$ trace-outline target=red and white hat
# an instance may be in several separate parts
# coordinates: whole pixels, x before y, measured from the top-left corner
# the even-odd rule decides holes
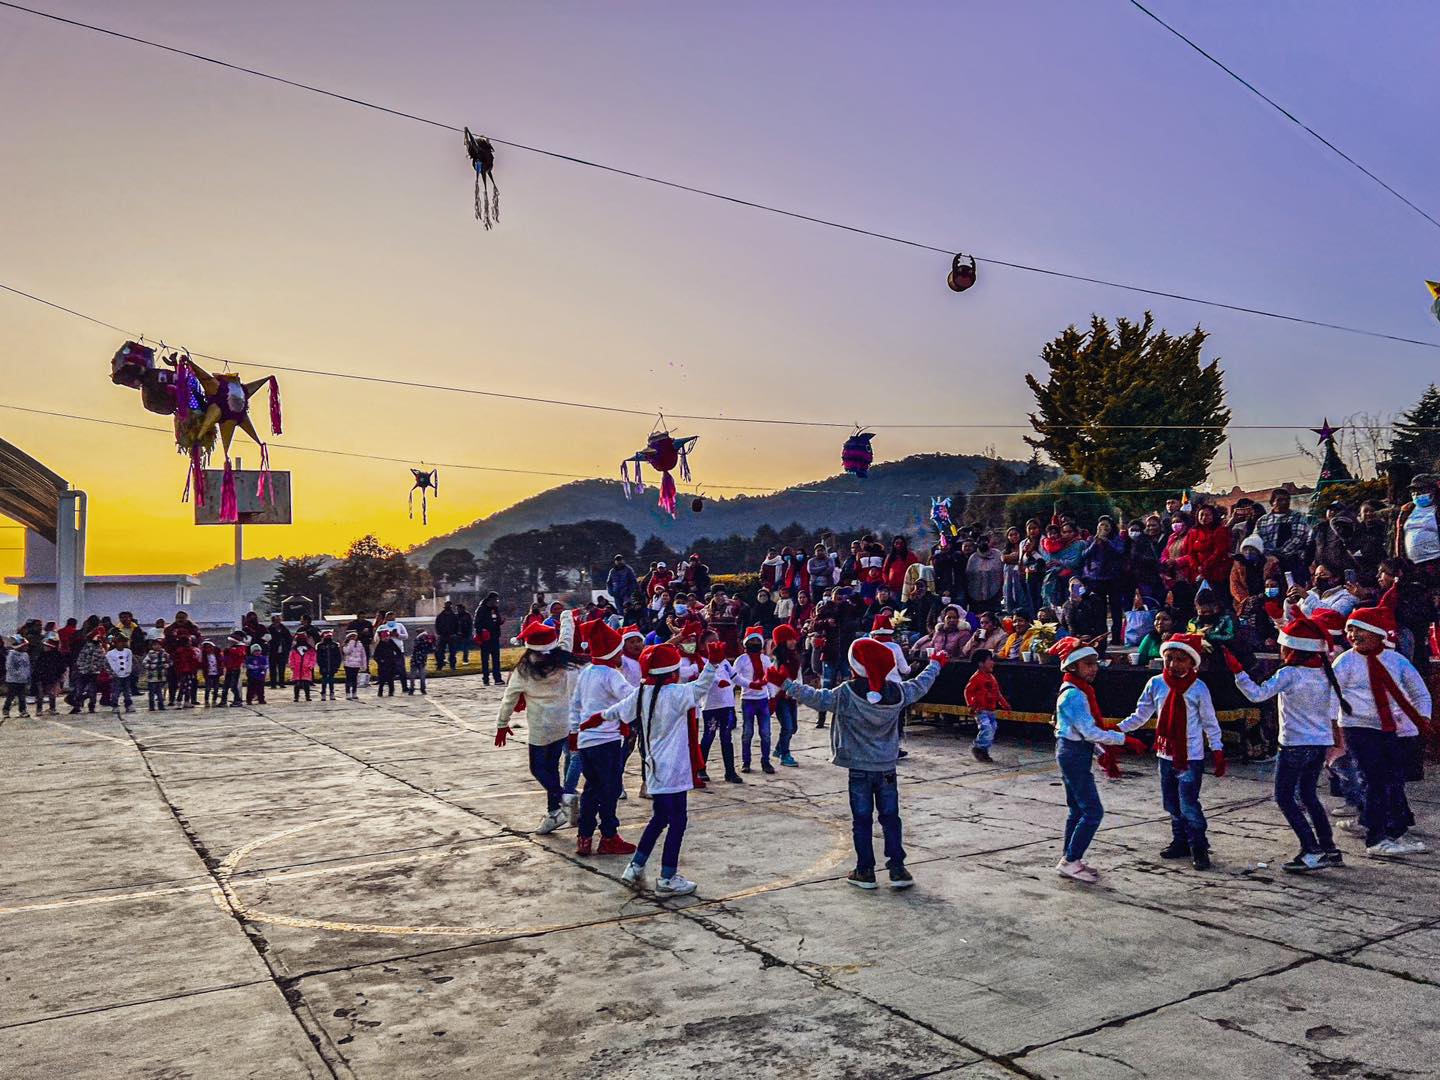
[[[1358,608],[1351,613],[1346,623],[1347,627],[1353,626],[1381,636],[1385,641],[1387,647],[1393,647],[1397,636],[1397,626],[1394,614],[1388,607]]]
[[[753,639],[757,639],[763,643],[766,639],[766,635],[762,626],[754,625],[745,630],[742,640],[742,644],[747,643]]]
[[[1204,639],[1200,634],[1173,634],[1159,647],[1162,655],[1168,651],[1180,651],[1190,656],[1198,666],[1202,660],[1202,654],[1205,647]]]
[[[633,638],[644,639],[644,635],[636,625],[629,625],[622,628],[620,632],[621,640],[622,644],[627,641]]]
[[[677,672],[681,663],[681,656],[676,648],[668,644],[658,644],[647,647],[641,654],[639,661],[643,676],[647,681],[656,676]]]
[[[783,623],[776,626],[772,634],[772,640],[777,646],[782,643],[792,645],[799,641],[799,633],[794,626],[787,623]]]
[[[1092,647],[1084,644],[1079,638],[1067,637],[1059,640],[1047,651],[1051,654],[1059,657],[1061,670],[1066,670],[1082,660],[1091,659],[1098,659],[1099,653]]]
[[[869,685],[869,691],[866,696],[869,703],[878,704],[882,699],[882,693],[887,677],[895,669],[896,657],[886,643],[876,639],[863,637],[856,639],[849,649],[848,658],[851,667],[857,674],[866,678]]]
[[[589,654],[594,661],[601,662],[612,659],[620,653],[623,643],[620,632],[612,628],[602,620],[595,620],[582,626],[583,638],[588,646]]]
[[[526,648],[532,651],[542,653],[552,651],[559,646],[559,632],[556,627],[547,625],[542,622],[536,622],[525,628],[518,636],[518,642]]]
[[[1316,608],[1311,613],[1309,617],[1311,621],[1317,624],[1328,632],[1332,646],[1343,645],[1345,641],[1345,616],[1335,609],[1327,608]]]
[[[1277,638],[1279,644],[1297,652],[1322,653],[1327,652],[1331,643],[1331,631],[1310,617],[1300,616],[1285,625],[1280,631]]]
[[[872,623],[871,634],[872,637],[885,637],[892,636],[894,632],[894,625],[889,615],[880,614],[875,616]]]

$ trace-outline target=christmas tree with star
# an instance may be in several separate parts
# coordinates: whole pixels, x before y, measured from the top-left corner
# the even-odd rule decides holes
[[[1314,489],[1317,493],[1327,486],[1353,482],[1354,477],[1341,458],[1336,445],[1336,429],[1330,426],[1326,417],[1321,427],[1311,430],[1319,436],[1319,445],[1324,448],[1319,477]]]

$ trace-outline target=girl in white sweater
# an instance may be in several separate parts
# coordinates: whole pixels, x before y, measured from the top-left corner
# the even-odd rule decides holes
[[[537,622],[523,630],[519,639],[527,650],[515,668],[500,706],[494,745],[504,747],[511,732],[511,720],[523,695],[524,699],[530,772],[546,791],[547,813],[535,831],[541,834],[553,832],[568,820],[562,801],[561,756],[567,745],[569,729],[569,709],[577,674],[576,666],[570,650],[574,639],[573,612],[565,611],[561,616],[559,629]]]

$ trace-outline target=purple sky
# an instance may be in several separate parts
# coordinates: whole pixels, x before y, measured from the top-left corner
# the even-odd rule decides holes
[[[980,286],[961,297],[943,288],[947,260],[501,148],[502,225],[488,235],[469,217],[470,175],[455,135],[3,10],[0,14],[0,144],[6,148],[0,279],[196,349],[272,361],[652,407],[867,422],[1023,422],[1039,346],[1067,323],[1151,308],[1171,330],[1203,323],[1225,368],[1236,423],[1315,423],[1359,410],[1388,413],[1411,404],[1440,369],[1437,353],[982,266]],[[47,2],[51,10],[363,96],[489,133],[959,249],[1440,341],[1422,279],[1440,276],[1439,234],[1123,1],[997,4],[588,4]],[[1157,3],[1153,8],[1430,211],[1440,215],[1434,87],[1440,64],[1440,8],[1431,3]],[[298,444],[608,476],[644,433],[645,421],[417,392],[384,392],[298,376],[286,380],[287,436]],[[6,401],[132,420],[145,416],[101,375],[115,335],[0,297],[11,347],[67,382],[21,379],[6,386]],[[415,543],[420,523],[334,492],[336,478],[388,488],[404,470],[286,454],[282,437],[275,455],[307,494],[308,524],[266,534],[275,551],[321,547],[316,527]],[[700,425],[699,479],[762,488],[835,472],[839,433]],[[118,433],[129,468],[126,528],[183,522],[180,467],[160,438]],[[5,433],[95,492],[117,474],[80,448],[95,431],[5,415]],[[438,519],[444,529],[549,485],[550,480],[459,475]],[[1019,432],[880,432],[879,458],[932,449],[1025,453]],[[1292,453],[1294,433],[1236,432],[1237,460]],[[1241,470],[1246,484],[1313,475],[1299,459]],[[166,557],[199,543],[223,557],[224,540],[184,530]]]

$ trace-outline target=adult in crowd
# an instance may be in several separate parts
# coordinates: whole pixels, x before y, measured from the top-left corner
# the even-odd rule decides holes
[[[903,535],[898,535],[893,538],[890,550],[885,556],[881,569],[881,581],[877,584],[883,584],[894,596],[899,596],[904,585],[906,573],[911,565],[919,559],[910,551],[908,539]]]
[[[460,653],[460,662],[467,666],[469,662],[469,657],[475,633],[475,626],[474,617],[464,603],[456,605],[456,613],[458,626],[456,636],[456,644]]]
[[[631,597],[640,586],[634,571],[628,564],[622,555],[616,554],[606,575],[605,589],[613,600],[617,608],[623,610]]]
[[[1396,521],[1396,550],[1414,565],[1416,578],[1432,595],[1440,591],[1440,523],[1437,519],[1437,504],[1440,500],[1440,476],[1422,473],[1413,479],[1410,486],[1410,501],[1400,508]]]
[[[699,553],[691,553],[685,565],[683,575],[683,582],[686,589],[696,600],[701,600],[709,595],[712,585],[712,580],[709,567],[701,559]]]
[[[1308,584],[1308,570],[1305,556],[1310,536],[1310,525],[1306,515],[1291,509],[1291,495],[1284,488],[1276,488],[1270,493],[1269,512],[1260,517],[1255,527],[1265,546],[1265,555],[1276,557],[1283,573],[1290,574],[1295,584]]]
[[[500,652],[504,619],[500,609],[500,598],[498,592],[489,592],[477,607],[474,618],[474,634],[480,638],[479,648],[481,659],[482,679],[483,685],[490,685],[492,678],[495,685],[504,685],[500,667]]]
[[[269,664],[269,685],[273,688],[283,688],[286,684],[286,671],[293,642],[293,636],[283,621],[280,614],[274,614],[271,618],[266,646]]]
[[[344,628],[347,633],[354,632],[365,653],[367,666],[370,660],[374,634],[374,624],[366,616],[364,612],[358,612]]]
[[[1001,606],[1003,595],[1004,573],[1003,553],[994,547],[990,535],[982,532],[975,540],[975,550],[967,560],[965,575],[966,594],[969,606],[973,610],[992,610]]]
[[[1104,632],[1103,613],[1109,612],[1111,641],[1117,645],[1122,644],[1124,636],[1124,614],[1129,596],[1133,596],[1133,588],[1127,590],[1125,576],[1126,536],[1118,531],[1112,518],[1105,514],[1098,519],[1095,534],[1084,549],[1079,579],[1102,612],[1102,624],[1098,632]]]
[[[460,630],[460,620],[453,601],[445,601],[435,619],[435,631],[437,642],[434,658],[435,670],[439,671],[446,663],[452,671],[456,669],[457,644],[456,640]]]

